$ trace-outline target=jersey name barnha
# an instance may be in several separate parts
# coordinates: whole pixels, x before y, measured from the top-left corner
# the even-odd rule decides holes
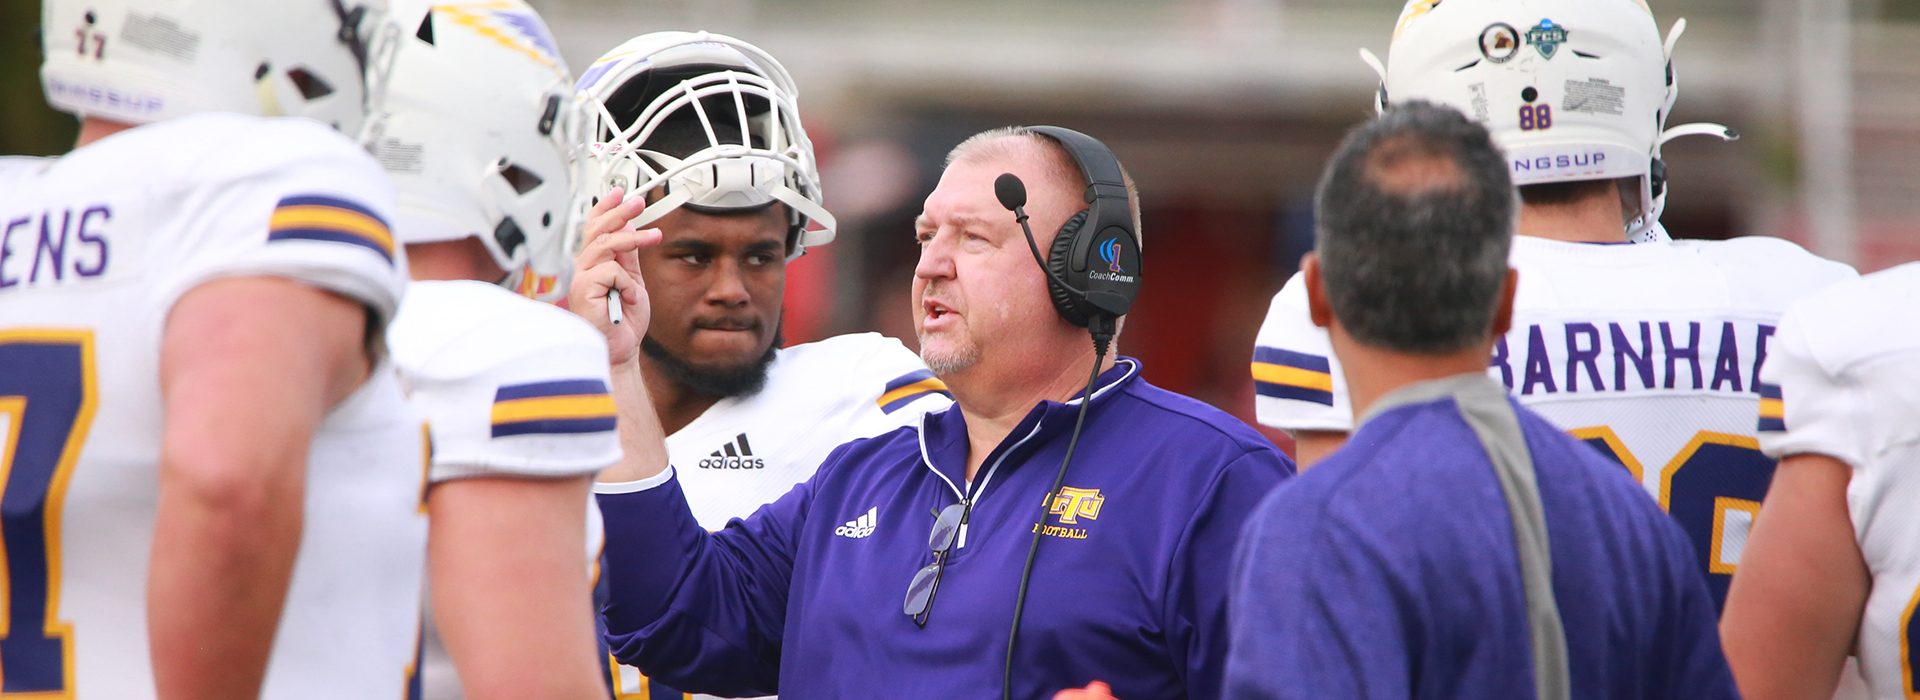
[[[110,259],[109,240],[103,228],[114,218],[110,205],[102,203],[84,206],[11,215],[0,221],[0,292],[22,288],[58,284],[62,282],[95,278],[106,273]]]
[[[1512,393],[1523,396],[1617,392],[1681,391],[1695,390],[1759,394],[1758,377],[1766,358],[1768,340],[1774,333],[1774,326],[1747,321],[1705,320],[1646,320],[1642,321],[1574,321],[1531,325],[1498,339],[1488,371],[1502,380]]]

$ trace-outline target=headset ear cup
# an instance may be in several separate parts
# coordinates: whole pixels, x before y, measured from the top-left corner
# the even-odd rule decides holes
[[[1070,258],[1074,240],[1088,219],[1089,210],[1082,210],[1068,219],[1056,234],[1048,258],[1048,266],[1061,280],[1070,280]],[[1081,327],[1088,326],[1090,319],[1080,302],[1050,278],[1048,284],[1052,300],[1057,311],[1070,324]]]

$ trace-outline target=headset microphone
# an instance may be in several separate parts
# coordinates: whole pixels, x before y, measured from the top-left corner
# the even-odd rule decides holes
[[[1050,280],[1054,289],[1080,300],[1088,300],[1088,294],[1072,287],[1050,267],[1040,253],[1028,222],[1028,216],[1024,211],[1026,192],[1023,182],[1013,173],[1004,173],[995,180],[995,193],[1000,203],[1007,209],[1016,214],[1016,220],[1021,226],[1033,257]]]
[[[1117,329],[1118,318],[1126,314],[1140,287],[1141,254],[1132,216],[1131,200],[1120,164],[1107,147],[1092,137],[1062,127],[1028,127],[1027,132],[1048,138],[1060,145],[1077,165],[1088,186],[1083,197],[1089,207],[1071,216],[1055,235],[1050,256],[1042,257],[1023,208],[1028,196],[1023,182],[1011,172],[998,177],[993,185],[998,202],[1016,215],[1036,262],[1048,278],[1051,298],[1059,315],[1073,325],[1088,328],[1097,352],[1062,462],[1042,508],[1040,525],[1044,524],[1060,492],[1096,388],[1098,375]],[[1035,527],[1020,581],[1003,672],[1003,700],[1011,700],[1012,673],[1017,639],[1033,567],[1044,527]],[[1104,264],[1104,269],[1094,269],[1094,258]]]

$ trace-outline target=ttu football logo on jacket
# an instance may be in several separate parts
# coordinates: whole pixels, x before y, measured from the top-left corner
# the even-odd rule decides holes
[[[754,456],[745,433],[741,433],[732,441],[726,443],[719,449],[713,451],[708,458],[701,459],[696,465],[703,469],[765,469],[765,460]]]

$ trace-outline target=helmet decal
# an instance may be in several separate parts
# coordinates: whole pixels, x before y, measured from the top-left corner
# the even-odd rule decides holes
[[[1480,33],[1480,52],[1485,59],[1494,63],[1504,63],[1514,57],[1519,51],[1521,42],[1519,33],[1509,24],[1502,22],[1496,22],[1489,25]]]
[[[1528,30],[1526,34],[1527,43],[1535,48],[1544,59],[1552,59],[1561,45],[1567,41],[1568,31],[1563,27],[1554,24],[1551,19],[1541,19],[1538,25]]]
[[[396,239],[413,244],[476,238],[505,276],[499,285],[541,301],[558,301],[570,281],[574,219],[571,212],[580,167],[573,156],[578,116],[570,94],[572,81],[540,16],[522,0],[494,0],[440,4],[430,0],[392,0],[400,25],[432,27],[400,40],[387,103],[370,121],[365,143],[387,171],[397,194]]]
[[[523,4],[498,0],[487,2],[442,4],[433,6],[432,11],[440,13],[452,22],[469,27],[479,34],[527,56],[542,64],[565,71],[555,41],[539,17]]]

